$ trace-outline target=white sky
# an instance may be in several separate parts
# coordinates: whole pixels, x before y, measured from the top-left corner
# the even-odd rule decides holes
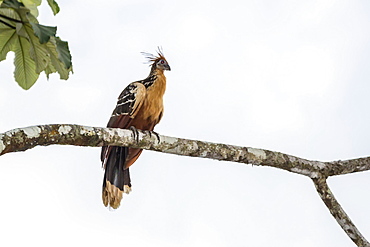
[[[178,1],[146,0],[76,1],[58,0],[61,10],[55,19],[46,5],[40,9],[40,22],[45,25],[58,25],[58,34],[71,45],[75,73],[67,82],[59,81],[55,74],[48,82],[43,74],[32,90],[24,91],[15,84],[13,77],[13,61],[0,62],[0,99],[1,111],[0,132],[36,124],[69,123],[96,126],[105,126],[121,91],[130,82],[145,78],[150,71],[140,51],[154,52],[157,46],[162,46],[172,69],[167,75],[168,86],[165,98],[165,116],[155,130],[160,134],[261,148],[282,152],[305,158],[324,161],[369,156],[370,120],[369,102],[370,80],[370,1],[319,0],[315,1],[204,1],[198,0]],[[104,207],[101,201],[102,172],[98,148],[49,146],[0,157],[0,183],[2,202],[0,206],[1,246],[99,246],[120,245],[136,247],[149,246],[285,246],[334,246],[354,246],[326,208],[308,178],[277,169],[177,156],[146,151],[130,170],[133,184],[133,192],[125,198],[118,210],[111,212]],[[370,221],[369,172],[329,178],[329,184],[337,198],[365,237],[370,240]]]

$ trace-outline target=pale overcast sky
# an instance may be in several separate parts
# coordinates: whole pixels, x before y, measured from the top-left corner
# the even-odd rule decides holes
[[[54,18],[46,5],[40,9],[40,24],[58,26],[58,35],[69,42],[75,72],[66,83],[53,74],[48,82],[43,74],[33,88],[26,92],[14,83],[12,54],[0,66],[0,97],[1,111],[0,132],[36,124],[68,123],[96,126],[105,126],[121,92],[128,83],[145,78],[150,70],[140,52],[155,52],[157,46],[162,46],[172,71],[167,72],[167,86],[164,117],[156,129],[159,134],[274,150],[309,159],[325,161],[369,156],[370,124],[370,57],[370,2],[342,0],[290,1],[235,1],[216,1],[192,0],[182,1],[142,0],[76,1],[58,0],[62,11]],[[277,169],[179,156],[145,151],[131,169],[133,192],[125,197],[120,208],[112,213],[102,205],[101,196],[103,172],[100,161],[100,149],[65,146],[49,146],[0,157],[0,186],[2,201],[0,205],[1,246],[129,246],[133,247],[212,246],[346,247],[354,245],[336,222],[322,202],[309,178]],[[339,201],[364,236],[370,239],[370,172],[329,178],[329,185]]]

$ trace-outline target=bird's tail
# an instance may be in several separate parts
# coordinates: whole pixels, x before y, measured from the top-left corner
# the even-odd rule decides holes
[[[125,168],[125,162],[128,152],[128,148],[124,147],[111,146],[103,148],[103,150],[105,153],[103,163],[105,170],[102,193],[102,198],[104,205],[116,209],[120,206],[120,203],[124,192],[128,194],[131,190],[131,182],[130,177],[129,168]]]

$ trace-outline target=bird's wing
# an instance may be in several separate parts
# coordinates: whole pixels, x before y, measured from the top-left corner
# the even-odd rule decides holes
[[[119,96],[117,104],[107,125],[107,127],[118,128],[129,128],[132,121],[135,117],[142,105],[144,101],[146,94],[146,90],[145,86],[141,83],[137,82],[133,82],[126,87]],[[109,146],[102,147],[101,158],[104,165],[104,160],[108,157],[110,150]]]
[[[146,94],[146,87],[141,83],[135,82],[130,84],[123,90],[118,99],[117,104],[107,125],[107,127],[122,128],[128,128],[131,122],[135,117],[137,113],[141,107],[144,101]]]

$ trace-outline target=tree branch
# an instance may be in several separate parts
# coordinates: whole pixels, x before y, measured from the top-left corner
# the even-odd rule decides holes
[[[310,177],[314,182],[317,190],[323,201],[339,224],[350,238],[359,246],[370,246],[369,242],[364,238],[338,203],[331,192],[326,183],[326,178],[331,176],[370,170],[370,157],[361,158],[343,161],[324,162],[308,160],[278,152],[255,148],[213,143],[158,135],[148,131],[139,131],[139,135],[135,139],[132,130],[95,127],[90,127],[77,125],[59,124],[53,124],[51,125],[42,125],[16,129],[8,131],[0,135],[0,156],[7,153],[27,150],[37,146],[44,146],[56,144],[98,147],[110,145],[117,146],[126,146],[186,156],[205,158],[249,164],[274,167]]]
[[[351,239],[357,246],[370,246],[370,244],[362,235],[350,219],[341,206],[335,198],[328,186],[325,178],[318,179],[313,179],[314,184],[321,198],[331,213],[338,223]]]

